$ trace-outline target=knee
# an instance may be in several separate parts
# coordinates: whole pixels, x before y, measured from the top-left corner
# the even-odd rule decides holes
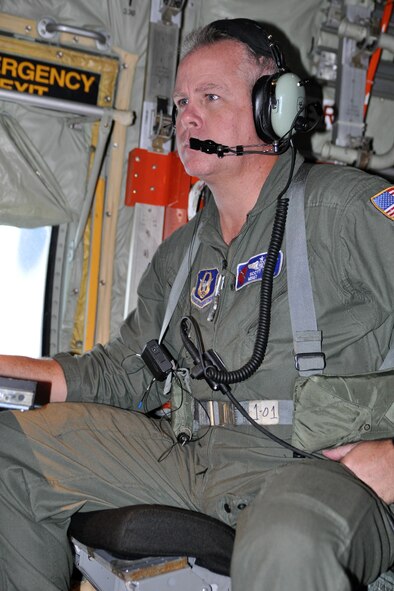
[[[266,580],[269,572],[280,573],[279,579],[283,585],[269,588],[291,588],[292,577],[296,571],[304,586],[299,588],[324,588],[323,581],[337,581],[330,588],[348,588],[348,572],[355,573],[358,578],[364,577],[372,580],[382,566],[382,561],[378,559],[379,564],[372,564],[367,555],[365,544],[372,536],[379,546],[384,526],[372,510],[375,500],[363,485],[339,466],[312,463],[292,466],[275,474],[240,517],[238,522],[232,565],[235,579],[240,582],[240,577],[247,571],[257,573]]]
[[[237,526],[236,552],[243,553],[243,560],[252,547],[263,557],[271,556],[271,560],[283,560],[285,556],[287,561],[299,563],[308,556],[308,561],[314,557],[318,560],[326,558],[328,553],[341,554],[343,550],[342,546],[347,538],[345,531],[334,515],[328,511],[316,501],[279,494],[277,498],[261,503],[257,501],[256,505],[252,504],[241,516]]]
[[[346,589],[342,584],[346,579],[345,571],[341,563],[342,545],[343,541],[338,531],[328,518],[312,508],[307,509],[294,499],[284,501],[283,497],[266,503],[248,507],[242,515],[238,523],[231,569],[234,590],[246,588],[253,590],[262,589],[261,581],[264,581],[264,587],[273,591],[285,589],[303,589],[307,588],[324,589],[327,581],[334,582],[334,588]]]
[[[271,556],[273,561],[278,556],[296,562],[302,559],[306,553],[312,559],[315,555],[318,559],[330,552],[341,554],[343,546],[350,537],[349,516],[344,513],[341,508],[344,502],[344,494],[337,497],[337,491],[333,490],[332,481],[336,481],[334,475],[329,473],[319,464],[300,463],[287,466],[275,473],[268,479],[264,487],[240,517],[237,526],[236,550],[245,555],[252,545],[266,556]]]

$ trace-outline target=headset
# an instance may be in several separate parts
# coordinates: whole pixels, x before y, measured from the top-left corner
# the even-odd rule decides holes
[[[256,56],[272,57],[275,62],[277,69],[277,73],[262,76],[255,82],[251,97],[255,127],[258,137],[267,144],[290,139],[292,135],[298,131],[304,131],[308,125],[304,116],[305,96],[305,82],[297,75],[288,70],[280,47],[258,22],[244,18],[218,20],[210,23],[209,28],[212,33],[212,39],[216,41],[233,38],[247,45]],[[177,109],[175,104],[172,113],[172,121],[175,128]]]

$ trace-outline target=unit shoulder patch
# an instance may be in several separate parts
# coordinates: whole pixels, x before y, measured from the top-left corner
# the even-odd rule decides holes
[[[213,301],[217,280],[219,275],[219,271],[216,267],[212,269],[203,269],[198,272],[196,284],[191,294],[191,300],[193,304],[199,308],[204,308]]]
[[[371,198],[370,200],[374,207],[380,211],[384,215],[390,219],[394,221],[394,186],[387,188]]]

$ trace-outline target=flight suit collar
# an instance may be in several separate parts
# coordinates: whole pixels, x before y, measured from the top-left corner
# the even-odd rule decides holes
[[[261,189],[259,196],[255,205],[248,214],[246,222],[240,232],[243,233],[253,218],[272,205],[277,199],[280,192],[285,186],[287,182],[291,164],[291,153],[288,151],[279,157]],[[221,235],[220,227],[219,214],[213,197],[211,194],[204,209],[202,217],[202,223],[199,234],[201,241],[214,247],[223,249],[227,247]],[[298,153],[296,159],[293,176],[295,175],[298,169],[304,160]]]

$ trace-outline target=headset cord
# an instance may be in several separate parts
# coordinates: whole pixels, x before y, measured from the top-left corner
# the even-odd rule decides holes
[[[228,371],[224,369],[219,370],[213,365],[206,365],[204,369],[204,376],[215,383],[226,384],[239,383],[248,379],[255,373],[262,363],[264,359],[266,351],[270,329],[273,280],[278,257],[284,235],[286,221],[289,202],[288,198],[284,196],[290,185],[293,176],[295,164],[296,150],[291,140],[291,147],[292,155],[290,167],[289,176],[285,186],[278,196],[275,216],[261,283],[259,311],[259,317],[256,338],[252,355],[248,362],[238,370]]]
[[[209,367],[215,367],[223,371],[225,368],[223,362],[218,354],[212,350],[204,351],[203,343],[199,327],[197,321],[192,317],[183,317],[180,324],[182,341],[186,349],[190,355],[194,363],[194,367],[191,371],[191,377],[195,379],[205,379],[211,389],[215,391],[219,391],[226,396],[243,417],[254,427],[270,439],[292,452],[294,457],[316,459],[326,459],[325,457],[313,452],[308,452],[294,446],[285,440],[277,436],[254,420],[235,397],[229,385],[215,382],[206,375],[207,363]],[[197,348],[194,344],[189,335],[191,326],[193,327],[197,344]]]

